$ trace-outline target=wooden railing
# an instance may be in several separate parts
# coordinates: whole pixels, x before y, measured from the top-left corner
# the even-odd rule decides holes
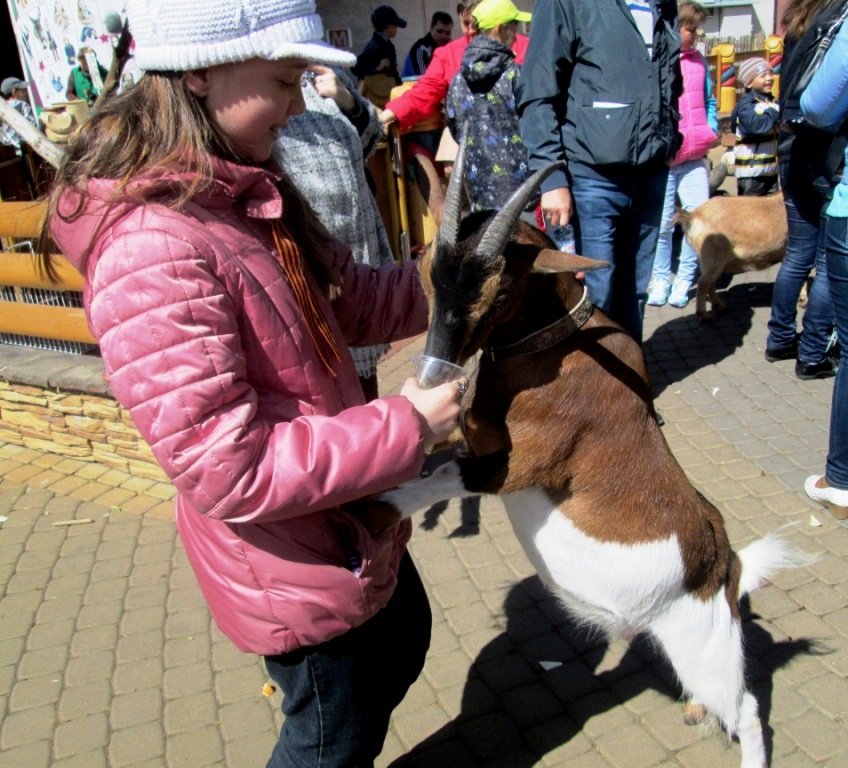
[[[53,282],[39,270],[33,247],[41,228],[46,209],[44,202],[0,202],[0,238],[3,238],[4,249],[0,254],[0,335],[31,338],[35,347],[43,346],[36,341],[42,339],[86,345],[72,351],[88,351],[87,346],[97,344],[88,328],[81,300],[83,278],[62,255],[56,254],[54,260],[59,282]]]

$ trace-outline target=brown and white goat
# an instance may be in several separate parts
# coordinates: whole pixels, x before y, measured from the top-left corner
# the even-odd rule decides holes
[[[696,312],[701,320],[709,319],[711,314],[706,312],[706,304],[708,297],[713,310],[725,308],[725,303],[716,295],[715,284],[722,273],[734,274],[765,269],[781,261],[784,256],[787,238],[787,223],[782,193],[765,196],[716,196],[689,212],[679,212],[676,217],[686,237],[698,256],[701,273],[697,283]]]
[[[743,768],[763,768],[766,758],[756,700],[745,688],[739,599],[781,568],[809,563],[812,559],[772,532],[736,554],[730,547],[721,513],[693,487],[672,454],[656,421],[643,353],[633,338],[589,303],[584,287],[571,272],[589,269],[599,263],[556,251],[544,234],[517,219],[545,171],[528,180],[499,214],[475,213],[459,221],[459,185],[464,158],[457,158],[436,240],[421,268],[431,299],[431,321],[424,352],[461,365],[482,349],[478,367],[465,398],[462,421],[466,450],[426,476],[379,496],[405,517],[440,500],[476,494],[499,494],[517,536],[540,577],[573,615],[610,635],[628,637],[648,632],[664,650],[691,701],[719,717],[729,733],[740,737]]]

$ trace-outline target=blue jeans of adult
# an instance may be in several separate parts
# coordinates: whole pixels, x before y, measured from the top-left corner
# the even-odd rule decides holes
[[[406,554],[400,564],[396,590],[386,606],[362,625],[322,644],[304,648],[282,655],[265,657],[266,668],[283,693],[282,710],[285,716],[279,739],[266,768],[369,768],[381,752],[388,729],[390,715],[422,670],[431,635],[432,616],[424,587],[410,556]]]
[[[673,238],[675,227],[676,200],[679,196],[681,207],[684,211],[692,211],[709,199],[709,179],[704,159],[696,159],[683,162],[670,167],[669,171],[659,232],[653,267],[653,280],[671,280]],[[694,281],[699,269],[697,254],[687,240],[683,237],[676,276],[678,280],[690,284]]]
[[[823,225],[825,230],[824,243],[836,330],[843,349],[843,354],[834,383],[829,434],[829,447],[826,465],[826,477],[831,487],[848,491],[848,363],[845,358],[844,352],[848,338],[848,218],[839,218],[827,215]]]
[[[574,163],[569,164],[570,187],[574,209],[574,230],[577,252],[586,257],[609,262],[609,267],[586,272],[586,284],[593,303],[641,343],[644,312],[657,243],[669,168],[660,162],[641,166],[608,168],[601,170]]]
[[[817,206],[812,210],[798,205],[791,191],[787,189],[784,193],[784,203],[787,217],[788,235],[786,252],[773,286],[771,314],[768,324],[767,348],[781,348],[794,344],[797,331],[797,304],[802,287],[814,267],[816,272],[809,294],[803,317],[803,331],[799,344],[798,359],[805,364],[818,364],[824,360],[833,325],[833,310],[828,281],[828,270],[822,234],[824,223],[823,213]]]

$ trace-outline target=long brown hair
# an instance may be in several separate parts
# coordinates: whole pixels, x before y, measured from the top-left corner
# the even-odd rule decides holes
[[[90,179],[103,178],[118,181],[113,201],[121,198],[130,182],[149,171],[159,169],[186,174],[187,180],[170,204],[178,209],[213,180],[212,155],[250,165],[254,164],[238,155],[221,132],[211,122],[200,100],[186,86],[181,72],[148,72],[130,89],[105,101],[82,127],[70,145],[48,198],[48,212],[39,242],[40,268],[53,279],[55,274],[50,255],[49,221],[55,215],[73,221],[85,209],[87,185]],[[284,174],[279,189],[284,201],[287,228],[303,252],[311,269],[324,289],[330,280],[329,269],[331,238],[308,203],[289,179]],[[77,211],[58,213],[58,201],[68,187],[80,193]]]
[[[691,0],[682,0],[678,5],[678,22],[681,29],[686,28],[695,28],[700,27],[707,15],[705,8],[698,3]]]
[[[800,38],[805,32],[809,23],[819,11],[837,0],[790,0],[781,20],[786,36]]]

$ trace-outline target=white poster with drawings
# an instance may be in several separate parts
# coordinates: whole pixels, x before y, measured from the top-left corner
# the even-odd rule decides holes
[[[120,35],[124,16],[124,0],[8,0],[11,18],[26,79],[29,83],[33,106],[37,109],[61,104],[69,100],[68,86],[72,84],[70,96],[91,101],[99,88],[100,81],[111,64],[113,47]],[[89,76],[79,70],[82,58],[88,63]]]

